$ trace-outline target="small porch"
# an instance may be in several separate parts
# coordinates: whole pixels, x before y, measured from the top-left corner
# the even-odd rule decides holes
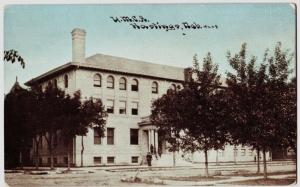
[[[142,117],[142,121],[139,123],[138,124],[142,134],[142,154],[145,155],[149,152],[157,158],[159,155],[159,157],[166,152],[166,144],[164,139],[158,132],[158,128],[152,124],[151,124],[149,115],[145,117]]]

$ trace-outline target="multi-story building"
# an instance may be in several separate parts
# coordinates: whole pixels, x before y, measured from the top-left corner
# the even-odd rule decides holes
[[[26,85],[31,86],[38,85],[45,88],[50,82],[70,94],[80,89],[83,99],[92,98],[100,98],[106,107],[108,114],[106,136],[102,137],[98,136],[97,131],[90,129],[86,136],[83,137],[84,148],[83,161],[84,165],[90,165],[113,164],[121,165],[126,164],[139,164],[153,145],[154,150],[162,149],[163,154],[168,154],[165,148],[166,144],[156,131],[156,127],[152,125],[147,118],[151,112],[151,105],[152,101],[162,96],[169,88],[178,89],[189,75],[188,69],[151,63],[106,55],[98,54],[89,57],[85,57],[85,41],[86,31],[77,28],[72,31],[72,61],[43,74],[27,82]],[[217,157],[211,156],[210,160],[212,161],[216,158],[220,161],[233,161],[233,153],[237,154],[236,160],[253,160],[255,153],[248,154],[250,148],[239,148],[243,155],[239,155],[233,151],[233,146],[226,149],[218,156],[220,152],[216,152]],[[75,165],[80,165],[81,161],[81,155],[82,137],[76,137],[73,141],[72,155],[71,162]],[[59,143],[54,151],[54,164],[60,164],[67,163],[67,152],[64,143]],[[45,164],[50,160],[45,141],[40,146],[40,163]]]

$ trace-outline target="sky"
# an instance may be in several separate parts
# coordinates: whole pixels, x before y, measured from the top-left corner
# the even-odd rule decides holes
[[[4,12],[4,50],[15,49],[23,57],[26,63],[24,70],[19,63],[4,63],[4,93],[9,92],[17,77],[21,85],[31,79],[72,60],[72,48],[71,31],[75,28],[83,28],[86,32],[86,57],[98,53],[181,67],[191,67],[194,54],[198,55],[200,63],[208,52],[212,54],[213,62],[219,64],[219,73],[224,75],[231,69],[226,59],[227,50],[237,54],[243,42],[247,42],[247,53],[249,57],[254,54],[258,59],[258,64],[262,59],[266,48],[273,49],[278,41],[282,42],[283,48],[295,53],[295,8],[290,4],[158,4],[105,5],[14,5],[6,6]],[[218,29],[191,29],[170,31],[160,30],[136,30],[128,23],[115,23],[110,17],[114,17],[125,16],[142,16],[150,22],[140,24],[149,24],[158,22],[162,24],[181,24],[185,22],[191,23],[195,22],[201,25],[217,25]]]

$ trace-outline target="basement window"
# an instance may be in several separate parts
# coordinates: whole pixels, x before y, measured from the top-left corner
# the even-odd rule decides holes
[[[114,164],[115,162],[115,157],[107,157],[107,164]]]
[[[134,163],[138,163],[138,156],[135,156],[131,157],[131,162]]]
[[[102,164],[102,158],[100,157],[94,157],[94,165],[98,165]]]

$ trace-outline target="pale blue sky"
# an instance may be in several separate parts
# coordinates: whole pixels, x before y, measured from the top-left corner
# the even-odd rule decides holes
[[[224,73],[230,69],[226,59],[226,50],[237,52],[244,41],[248,44],[248,55],[252,54],[261,59],[266,48],[274,48],[277,41],[281,41],[284,48],[295,51],[295,9],[289,4],[200,4],[147,5],[40,5],[9,6],[5,7],[4,28],[4,49],[15,49],[23,56],[26,62],[26,68],[22,69],[19,64],[5,63],[4,69],[5,75],[5,93],[9,91],[17,76],[21,84],[51,69],[71,61],[71,30],[77,27],[85,29],[87,33],[86,40],[86,56],[90,56],[96,53],[100,53],[163,64],[185,67],[192,65],[192,56],[197,53],[200,61],[208,51],[212,53],[214,62],[219,64],[219,72]],[[158,22],[162,24],[179,24],[186,21],[219,26],[218,30],[195,30],[185,31],[186,35],[182,36],[182,31],[134,30],[126,23],[114,23],[109,16],[134,16],[141,15],[153,22]]]

